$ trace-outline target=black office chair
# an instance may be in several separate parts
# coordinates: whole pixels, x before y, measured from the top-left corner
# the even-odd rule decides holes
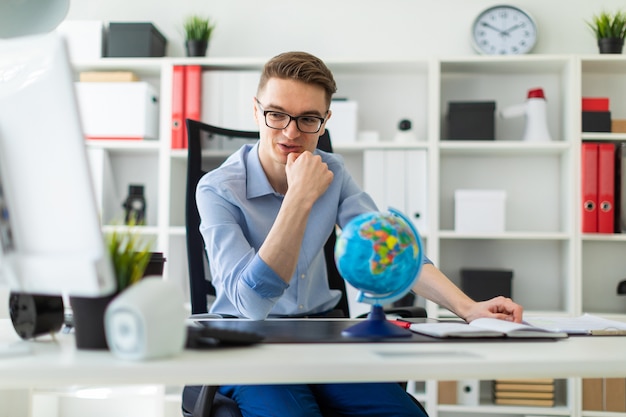
[[[202,142],[212,140],[217,141],[218,136],[224,140],[243,139],[259,139],[259,133],[252,131],[242,131],[220,128],[189,119],[187,119],[188,139],[187,183],[186,188],[186,234],[192,314],[208,313],[209,296],[215,296],[215,289],[208,278],[207,262],[203,239],[199,229],[200,219],[195,200],[196,186],[201,177],[206,173],[202,166]],[[349,317],[348,304],[345,288],[345,283],[338,271],[334,262],[327,262],[329,286],[342,292],[342,296],[336,308],[345,317]],[[336,236],[333,230],[324,248],[326,259],[333,259]],[[327,152],[333,152],[328,131],[319,138],[318,148]]]
[[[188,151],[186,195],[186,233],[190,290],[192,314],[198,315],[208,312],[209,297],[215,296],[215,288],[211,285],[203,239],[199,230],[200,218],[195,199],[197,182],[208,171],[203,169],[202,146],[203,142],[243,139],[255,140],[259,138],[259,131],[241,131],[221,128],[187,118]],[[241,415],[235,402],[217,392],[217,386],[186,386],[183,393],[183,417],[240,417]],[[346,292],[345,282],[337,270],[334,260],[334,251],[336,235],[333,229],[326,243],[324,249],[330,288],[340,290],[342,296],[335,310],[338,317],[350,317]],[[389,308],[384,309],[387,313],[407,317],[426,317],[425,308],[413,306],[414,295],[410,294]],[[328,130],[319,138],[318,149],[328,152],[333,152]],[[332,413],[325,413],[329,417],[333,417]]]

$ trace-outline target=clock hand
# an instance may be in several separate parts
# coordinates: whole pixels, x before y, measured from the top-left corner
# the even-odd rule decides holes
[[[500,33],[501,34],[503,34],[503,31],[493,26],[488,23],[484,22],[480,22],[481,26],[489,28],[494,30]]]
[[[517,24],[501,32],[505,35],[509,35],[510,33],[511,32],[523,26],[522,24]]]

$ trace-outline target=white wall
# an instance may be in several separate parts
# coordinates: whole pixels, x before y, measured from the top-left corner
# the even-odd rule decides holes
[[[191,13],[205,14],[215,19],[218,25],[207,54],[214,57],[253,56],[266,58],[287,50],[304,50],[325,58],[351,57],[358,58],[388,58],[460,55],[474,54],[470,44],[470,28],[473,18],[486,7],[506,2],[495,0],[318,0],[313,2],[278,0],[72,0],[68,18],[74,20],[130,21],[153,22],[168,39],[167,56],[184,56],[182,21]],[[624,0],[515,0],[509,2],[525,9],[535,17],[539,27],[539,40],[534,52],[544,54],[597,53],[595,39],[585,23],[592,15],[603,10],[614,11],[626,7]]]

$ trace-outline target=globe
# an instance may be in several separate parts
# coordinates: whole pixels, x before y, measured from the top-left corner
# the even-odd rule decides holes
[[[361,214],[350,221],[342,230],[337,239],[335,250],[335,259],[338,270],[344,279],[359,291],[357,301],[372,304],[372,311],[368,317],[373,322],[385,322],[382,306],[401,298],[410,290],[418,278],[422,266],[423,258],[422,244],[418,231],[407,217],[397,210],[389,209],[389,212],[374,212]],[[398,326],[375,323],[367,323],[362,327],[368,327],[363,334],[360,330],[354,334],[343,332],[347,335],[388,337],[387,331],[405,336],[411,334],[405,331],[397,332]]]

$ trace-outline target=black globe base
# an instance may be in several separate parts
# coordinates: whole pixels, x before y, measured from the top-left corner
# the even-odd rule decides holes
[[[342,335],[347,337],[373,339],[377,339],[403,337],[409,337],[413,334],[410,330],[402,328],[388,321],[384,313],[382,306],[378,305],[373,305],[367,319],[342,331]]]

